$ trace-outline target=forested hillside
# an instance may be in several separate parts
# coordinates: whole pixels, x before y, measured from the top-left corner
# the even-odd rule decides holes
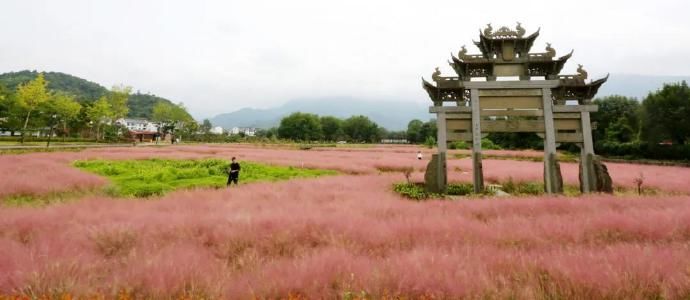
[[[67,74],[58,72],[44,72],[45,79],[48,81],[48,89],[55,91],[63,92],[74,96],[79,103],[92,102],[105,95],[108,91],[106,88],[96,83],[88,81],[84,79]],[[36,78],[39,72],[26,70],[23,71],[0,74],[0,84],[11,90],[15,90],[20,84],[25,83]]]
[[[108,93],[108,89],[98,84],[78,77],[63,73],[57,72],[44,72],[45,79],[48,83],[47,88],[52,91],[65,93],[74,96],[75,99],[82,104],[89,104],[94,102]],[[170,100],[153,95],[137,93],[130,94],[127,105],[129,108],[128,116],[138,118],[152,118],[153,107],[156,103],[161,101],[169,104],[173,104]],[[0,74],[0,86],[5,86],[7,90],[14,91],[21,84],[27,82],[36,78],[39,72],[27,70],[23,71]]]

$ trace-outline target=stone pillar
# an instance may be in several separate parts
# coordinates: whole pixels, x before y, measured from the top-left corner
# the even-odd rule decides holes
[[[472,142],[473,140],[472,148],[473,170],[473,184],[475,193],[479,193],[483,192],[483,172],[482,167],[481,144],[482,135],[481,134],[481,118],[479,98],[479,89],[472,89],[470,94],[471,98],[472,126]]]
[[[594,155],[592,135],[591,131],[590,112],[581,112],[581,125],[583,140],[583,144],[580,149],[581,153],[580,158],[580,189],[582,193],[588,193],[596,190],[596,183],[594,174],[593,165],[591,157]]]
[[[447,183],[446,156],[447,148],[447,141],[446,112],[438,112],[437,115],[437,138],[438,156],[436,164],[436,177],[437,191],[441,192],[445,192]]]
[[[544,184],[546,193],[551,194],[562,193],[562,180],[556,156],[556,132],[553,117],[553,105],[551,91],[549,88],[543,88],[542,91],[544,120],[545,124],[544,145]]]

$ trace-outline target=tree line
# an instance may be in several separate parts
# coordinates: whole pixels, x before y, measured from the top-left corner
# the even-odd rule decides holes
[[[295,112],[281,119],[279,126],[270,129],[264,134],[269,138],[274,136],[282,139],[286,139],[303,142],[308,141],[344,141],[364,143],[377,143],[384,137],[389,134],[386,130],[365,116],[360,115],[342,119],[331,116],[320,116],[309,113]]]
[[[641,102],[636,99],[622,96],[610,96],[601,98],[593,101],[600,106],[598,112],[592,113],[592,121],[596,123],[596,127],[593,131],[595,150],[598,154],[621,157],[680,160],[690,160],[690,96],[690,89],[686,81],[678,83],[666,84],[660,89],[647,95]]]
[[[63,91],[56,91],[48,88],[49,84],[43,73],[39,73],[34,79],[17,84],[14,90],[0,84],[0,130],[21,133],[20,142],[24,142],[27,136],[36,133],[49,134],[53,132],[64,138],[92,138],[99,141],[104,140],[113,141],[122,137],[123,130],[114,122],[119,119],[127,117],[130,111],[128,104],[132,89],[122,85],[115,86],[98,98],[89,100],[79,99],[74,95]],[[174,134],[176,129],[187,128],[191,131],[195,130],[196,124],[181,103],[176,105],[163,101],[159,101],[154,104],[152,117],[153,121],[160,123],[164,133],[170,132]]]
[[[278,126],[267,129],[257,129],[256,138],[279,139],[300,142],[334,142],[343,141],[357,143],[378,143],[385,139],[393,142],[412,143],[420,143],[425,142],[435,144],[436,130],[436,121],[432,119],[426,122],[415,120],[410,121],[407,130],[387,130],[366,116],[357,115],[346,118],[340,118],[332,116],[320,116],[316,114],[300,112],[295,112],[282,118]],[[201,126],[203,132],[208,132],[212,125],[207,119]]]

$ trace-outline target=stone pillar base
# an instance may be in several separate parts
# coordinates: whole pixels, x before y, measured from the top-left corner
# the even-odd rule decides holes
[[[544,163],[544,189],[546,193],[553,194],[563,194],[563,181],[560,168],[560,165],[557,160],[556,155],[552,153],[545,158],[547,159]]]
[[[612,180],[604,163],[600,159],[599,157],[593,154],[587,154],[585,160],[580,162],[579,170],[580,188],[581,192],[585,193],[588,192],[613,193]],[[583,170],[589,170],[586,175],[589,183],[589,189],[585,189],[583,177],[585,175]],[[588,164],[585,166],[582,164]]]
[[[475,193],[481,193],[484,191],[483,172],[481,153],[476,152],[472,154],[473,162],[473,187]]]
[[[446,157],[445,153],[441,153],[437,154],[433,154],[431,160],[428,164],[425,174],[425,188],[427,192],[436,193],[445,193],[447,185]]]

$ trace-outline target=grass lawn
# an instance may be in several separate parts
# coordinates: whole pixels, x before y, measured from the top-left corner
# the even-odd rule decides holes
[[[78,161],[73,164],[77,167],[107,177],[112,183],[107,190],[109,194],[117,196],[136,197],[145,197],[164,194],[173,190],[200,187],[225,187],[227,180],[228,161],[217,159],[189,160],[146,159],[148,160],[94,160]],[[276,166],[244,161],[241,163],[240,184],[261,181],[275,181],[296,178],[306,178],[338,174],[335,170],[307,169],[285,166]]]

